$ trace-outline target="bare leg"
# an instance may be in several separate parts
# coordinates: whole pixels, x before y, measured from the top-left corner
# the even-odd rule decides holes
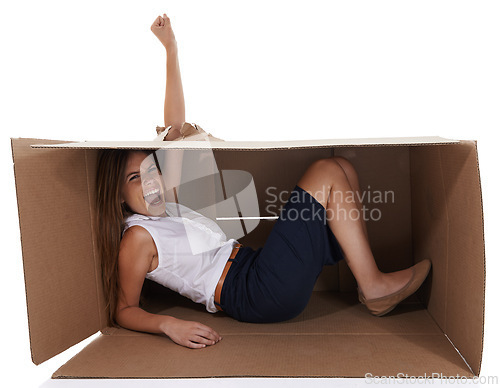
[[[299,186],[313,196],[327,211],[328,223],[344,252],[347,263],[353,274],[362,292],[367,299],[378,298],[400,290],[411,278],[411,270],[407,269],[390,273],[383,273],[378,269],[369,245],[363,218],[359,217],[360,203],[353,202],[353,188],[350,181],[357,185],[357,178],[347,179],[346,170],[352,168],[351,174],[355,170],[346,159],[342,159],[343,166],[334,158],[320,159],[312,164],[298,183]]]
[[[342,157],[333,157],[332,159],[336,161],[342,168],[351,187],[354,193],[354,197],[356,205],[360,212],[362,211],[362,204],[358,195],[358,193],[361,194],[361,192],[359,184],[359,180],[356,172],[354,168],[350,162],[346,159]],[[360,218],[365,236],[368,241],[368,235],[366,225],[364,218]]]

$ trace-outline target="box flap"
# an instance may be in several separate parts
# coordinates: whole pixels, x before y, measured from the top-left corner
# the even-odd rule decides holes
[[[55,144],[32,144],[36,148],[53,148],[96,149],[104,148],[145,149],[173,148],[192,149],[230,149],[245,150],[262,149],[269,150],[278,149],[322,147],[334,147],[396,145],[448,144],[458,143],[458,140],[447,139],[435,136],[429,137],[408,137],[374,138],[340,139],[322,139],[279,141],[182,141],[92,141],[75,143]]]
[[[197,350],[187,349],[175,344],[165,336],[138,333],[122,329],[110,329],[94,341],[67,363],[54,373],[54,378],[192,378],[215,377],[364,377],[367,373],[373,376],[395,376],[399,375],[436,377],[453,376],[473,377],[472,373],[421,304],[415,303],[413,299],[400,305],[396,311],[383,318],[371,316],[353,293],[314,292],[310,302],[304,312],[295,319],[285,322],[265,325],[238,322],[222,313],[209,314],[200,306],[176,295],[167,295],[157,299],[172,305],[161,312],[183,319],[200,321],[218,331],[224,339],[217,345]]]
[[[431,279],[425,286],[428,296],[428,311],[467,361],[475,374],[479,375],[482,355],[483,341],[485,286],[485,255],[481,191],[476,144],[474,141],[462,141],[458,144],[447,147],[423,147],[411,149],[413,225],[413,240],[415,260],[419,261],[425,258],[431,258],[433,265]]]
[[[55,143],[55,141],[35,139],[12,139],[12,144],[25,280],[32,360],[35,364],[39,364],[93,334],[101,328],[96,269],[91,236],[91,221],[85,155],[87,151],[39,149],[34,149],[29,146],[35,143]]]
[[[446,315],[446,333],[477,375],[479,375],[482,356],[485,300],[485,251],[482,201],[476,143],[472,141],[463,141],[458,145],[441,149],[441,155],[444,183],[446,193],[449,222],[448,237],[449,241],[448,262],[448,273]]]

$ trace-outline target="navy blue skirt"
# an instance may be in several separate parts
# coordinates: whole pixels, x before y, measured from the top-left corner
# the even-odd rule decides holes
[[[340,245],[327,224],[325,208],[312,196],[296,185],[290,196],[263,247],[256,250],[249,247],[240,248],[226,276],[221,293],[221,306],[224,312],[240,321],[259,323],[284,321],[293,318],[301,313],[308,303],[316,281],[324,266],[335,264],[344,258]]]

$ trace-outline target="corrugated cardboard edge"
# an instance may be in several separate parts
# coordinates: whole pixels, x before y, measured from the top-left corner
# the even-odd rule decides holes
[[[457,140],[447,139],[436,136],[428,137],[399,137],[377,138],[337,139],[290,140],[288,141],[201,141],[191,140],[169,141],[123,141],[119,142],[113,141],[93,141],[55,145],[34,144],[32,147],[37,148],[55,148],[84,149],[112,148],[121,149],[207,149],[222,150],[226,149],[243,151],[248,150],[264,150],[269,151],[287,149],[346,147],[360,147],[387,146],[394,145],[394,146],[455,144],[460,142]]]
[[[477,367],[477,376],[481,375],[480,374],[481,367],[484,350],[484,336],[485,314],[485,306],[486,284],[486,257],[485,244],[484,221],[484,212],[482,190],[480,171],[479,164],[479,156],[477,144],[477,140],[471,140],[474,144],[476,160],[477,175],[478,179],[480,200],[481,214],[482,235],[483,257],[483,278],[482,317],[482,322],[481,345],[480,356],[479,361]]]
[[[484,350],[484,335],[485,313],[485,306],[486,284],[486,255],[485,244],[484,221],[484,210],[483,203],[482,188],[480,172],[479,163],[479,155],[477,146],[477,142],[478,141],[474,140],[476,150],[477,166],[478,178],[479,182],[480,194],[481,212],[481,216],[483,228],[482,236],[483,240],[483,256],[484,268],[483,299],[483,307],[482,305],[483,315],[482,319],[483,321],[483,326],[481,338],[482,342],[481,343],[481,354],[477,374],[478,376],[480,373],[481,367]]]

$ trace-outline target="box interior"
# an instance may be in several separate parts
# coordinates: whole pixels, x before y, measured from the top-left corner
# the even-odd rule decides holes
[[[367,223],[371,246],[380,269],[387,272],[403,268],[428,257],[434,263],[430,275],[420,290],[385,317],[374,317],[357,301],[355,280],[344,261],[333,267],[325,267],[306,310],[295,319],[283,323],[258,325],[238,322],[222,313],[209,314],[203,308],[148,281],[144,286],[145,308],[150,311],[202,322],[218,331],[225,339],[215,346],[197,351],[181,348],[166,337],[106,327],[99,268],[92,233],[96,149],[72,147],[68,149],[32,148],[32,144],[53,144],[61,142],[35,139],[13,139],[13,148],[33,363],[39,364],[100,330],[101,336],[54,373],[54,377],[104,377],[157,378],[230,376],[287,376],[364,377],[367,372],[375,376],[404,374],[418,376],[440,373],[445,376],[472,376],[479,375],[482,351],[484,308],[484,244],[481,195],[476,145],[474,141],[404,144],[352,145],[324,144],[312,147],[252,149],[226,147],[213,150],[219,170],[246,170],[254,177],[261,216],[270,215],[267,188],[274,185],[277,192],[290,191],[310,164],[317,159],[335,155],[348,158],[358,171],[362,191],[373,196],[364,200],[364,205],[382,218]],[[262,219],[257,228],[239,240],[245,246],[260,247],[275,221]],[[378,193],[388,193],[389,201],[376,200]]]

